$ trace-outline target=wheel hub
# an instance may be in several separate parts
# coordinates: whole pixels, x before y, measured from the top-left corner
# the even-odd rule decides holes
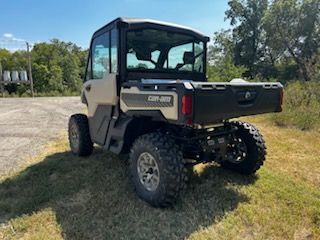
[[[146,189],[149,191],[155,191],[157,188],[159,184],[160,178],[159,168],[157,163],[155,159],[151,154],[147,152],[144,152],[140,154],[140,155],[137,162],[137,170],[140,182],[144,187]]]
[[[232,144],[229,147],[228,161],[234,163],[239,163],[246,159],[247,155],[247,147],[244,141],[240,138],[236,138]]]
[[[79,136],[78,131],[75,125],[73,125],[70,130],[70,134],[71,142],[74,148],[77,148],[79,144]]]

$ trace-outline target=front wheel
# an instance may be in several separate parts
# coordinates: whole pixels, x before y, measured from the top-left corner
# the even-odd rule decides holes
[[[251,124],[244,122],[237,121],[239,122],[231,122],[237,129],[234,135],[234,140],[231,146],[229,146],[228,153],[228,159],[221,163],[222,167],[244,174],[253,174],[262,166],[264,161],[265,161],[266,151],[265,141],[260,133],[257,128]]]
[[[129,163],[129,167],[132,181],[138,196],[150,204],[155,207],[167,207],[173,204],[178,197],[180,192],[185,186],[187,180],[187,176],[182,152],[172,139],[161,133],[149,133],[141,136],[135,141],[131,149]]]
[[[87,156],[91,154],[93,150],[93,144],[91,140],[89,129],[88,119],[86,115],[82,114],[75,114],[70,117],[69,121],[68,130],[69,142],[72,153],[77,156]]]

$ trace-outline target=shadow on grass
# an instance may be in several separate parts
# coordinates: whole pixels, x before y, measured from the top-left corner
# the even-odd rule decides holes
[[[245,177],[224,170],[215,166],[207,167],[201,175],[193,177],[187,190],[183,193],[178,202],[172,209],[155,209],[149,206],[136,196],[128,179],[125,161],[120,161],[116,156],[97,150],[90,158],[76,158],[70,152],[57,153],[47,157],[40,163],[29,167],[15,177],[6,180],[0,184],[0,221],[4,222],[24,214],[31,214],[44,208],[51,207],[56,213],[57,220],[62,229],[64,238],[69,239],[184,239],[201,227],[205,227],[219,221],[226,213],[235,209],[240,202],[249,201],[246,196],[237,191],[237,186],[252,184],[257,177]]]

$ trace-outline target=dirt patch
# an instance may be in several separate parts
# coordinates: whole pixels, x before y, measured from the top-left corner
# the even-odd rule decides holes
[[[0,99],[0,175],[6,174],[18,167],[26,159],[38,153],[48,141],[53,140],[58,136],[60,132],[67,129],[67,122],[70,115],[74,113],[83,111],[84,107],[79,98],[80,97],[47,97],[43,98],[16,98]]]

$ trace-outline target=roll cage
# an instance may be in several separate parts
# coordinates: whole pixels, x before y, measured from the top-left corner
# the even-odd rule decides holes
[[[86,72],[84,81],[86,81],[88,75],[92,74],[91,50],[94,39],[107,32],[110,32],[116,28],[117,34],[117,69],[118,79],[122,82],[130,80],[153,79],[185,79],[197,81],[207,81],[206,74],[206,59],[208,37],[197,31],[184,26],[152,20],[144,19],[122,18],[117,18],[95,32],[92,37],[90,45],[89,56],[88,58]],[[179,72],[173,71],[156,71],[158,70],[151,71],[147,69],[139,69],[131,70],[127,68],[127,55],[128,51],[127,36],[128,32],[138,30],[149,29],[160,30],[192,37],[195,42],[203,42],[203,68],[201,72],[191,71],[190,72],[184,71]],[[109,41],[110,45],[111,40]],[[111,39],[110,34],[109,37]],[[111,63],[110,58],[109,61]]]

